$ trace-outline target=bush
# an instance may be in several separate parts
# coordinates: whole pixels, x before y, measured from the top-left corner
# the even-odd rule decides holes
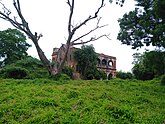
[[[94,75],[91,73],[87,74],[86,73],[86,78],[87,80],[91,80],[94,79]]]
[[[97,70],[95,74],[95,78],[96,80],[100,80],[102,77],[102,75],[101,75],[99,70]]]
[[[62,68],[62,73],[63,73],[67,75],[71,78],[73,77],[73,69],[69,67],[65,66],[63,70]]]
[[[161,82],[164,86],[165,84],[165,74],[164,74],[161,79]]]
[[[128,72],[120,72],[122,71],[116,73],[116,77],[122,79],[132,79],[133,77],[132,73]]]
[[[28,78],[29,75],[27,70],[23,68],[19,67],[14,67],[10,66],[12,67],[3,68],[0,72],[0,75],[4,78],[8,78],[21,79]]]
[[[95,78],[97,80],[103,79],[103,80],[107,79],[107,74],[104,72],[100,70],[99,70],[95,71],[94,79]]]
[[[4,70],[7,68],[13,67],[17,67],[18,69],[18,67],[23,69],[28,70],[28,78],[32,79],[39,78],[44,78],[49,77],[48,71],[47,70],[43,65],[41,61],[35,58],[31,57],[27,57],[27,58],[20,60],[16,61],[16,62],[9,65],[7,65],[1,69]],[[4,74],[1,75],[2,78],[6,76],[3,76]]]
[[[136,64],[133,68],[132,71],[136,79],[141,80],[152,80],[155,76],[153,72],[149,69],[145,68],[144,66],[140,64]]]
[[[67,74],[59,73],[61,74],[56,74],[56,75],[49,77],[52,79],[57,81],[60,80],[60,81],[63,80],[70,80],[70,78]]]

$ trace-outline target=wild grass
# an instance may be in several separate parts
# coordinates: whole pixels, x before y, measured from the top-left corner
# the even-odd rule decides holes
[[[55,124],[59,123],[76,124],[118,124],[131,124],[135,123],[154,124],[161,124],[165,119],[165,86],[161,85],[159,80],[146,81],[128,80],[124,80],[116,79],[108,81],[95,81],[97,80],[89,81],[55,81],[47,79],[21,80],[4,79],[0,79],[0,123],[24,124],[37,123],[44,123]]]

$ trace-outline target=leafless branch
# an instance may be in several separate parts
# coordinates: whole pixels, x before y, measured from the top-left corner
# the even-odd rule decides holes
[[[81,23],[76,27],[73,29],[73,33],[78,29],[84,25],[91,20],[92,20],[98,17],[98,14],[101,8],[105,6],[104,1],[105,0],[102,0],[102,2],[100,6],[92,17],[91,15]]]
[[[18,9],[21,13],[20,3],[19,0],[17,0]]]
[[[68,30],[69,36],[71,34],[71,30],[72,24],[71,25],[72,19],[72,18],[74,10],[74,0],[72,0],[72,4],[71,6],[70,0],[67,0],[67,2],[70,7],[70,12],[68,26]]]
[[[71,23],[72,23],[72,20],[74,8],[74,0],[72,0],[72,4],[71,5],[70,0],[67,0],[67,2],[70,8],[70,12],[68,26],[68,30],[69,34],[67,42],[69,45],[71,42],[71,40],[73,36],[77,29],[81,28],[84,24],[85,26],[88,21],[89,23],[89,21],[94,19],[98,17],[98,14],[101,8],[105,6],[104,1],[104,0],[101,1],[101,5],[99,6],[97,10],[92,17],[92,15],[89,16],[83,21],[79,24],[74,27],[73,27]],[[86,35],[82,35],[81,37],[83,37],[87,35],[89,35],[87,34],[91,32],[88,32]],[[94,31],[91,30],[92,33]],[[80,37],[79,39],[81,39]]]
[[[97,23],[95,28],[84,34],[71,42],[71,44],[73,44],[77,41],[90,34],[96,30],[100,28],[102,28],[109,25],[106,24],[106,25],[99,26],[99,25],[101,18],[101,17],[97,19]]]
[[[1,1],[0,3],[2,6],[3,12],[0,11],[0,13],[3,13],[7,15],[8,17],[11,13],[11,11],[5,7],[5,6]]]
[[[81,39],[81,42],[75,43],[72,44],[74,45],[78,45],[85,44],[90,42],[95,41],[103,37],[105,37],[109,39],[110,41],[111,39],[109,37],[109,33],[108,35],[104,34],[105,35],[101,35],[98,37],[94,36],[96,37],[92,37],[88,40],[86,41],[82,41]]]
[[[67,3],[70,7],[71,8],[70,0],[67,0]]]

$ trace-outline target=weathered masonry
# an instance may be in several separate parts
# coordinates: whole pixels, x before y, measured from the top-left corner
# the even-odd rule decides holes
[[[112,75],[113,78],[116,78],[116,57],[111,56],[100,53],[97,53],[98,56],[97,61],[98,61],[96,67],[97,65],[97,69],[104,71],[107,75],[107,77],[110,75]],[[73,56],[74,51],[78,49],[79,48],[71,47],[68,53],[67,59],[66,60],[65,65],[70,67],[74,70],[74,74],[77,75],[78,75],[78,70],[77,63],[74,58],[74,54]],[[59,48],[55,48],[53,49],[52,60],[53,62],[57,62],[61,61],[64,56],[65,47],[63,44],[63,46]]]

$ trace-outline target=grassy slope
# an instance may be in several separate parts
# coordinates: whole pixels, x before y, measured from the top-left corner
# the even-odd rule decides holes
[[[67,123],[76,124],[80,123],[89,124],[96,124],[94,123],[102,124],[117,123],[115,124],[130,123],[161,124],[165,118],[165,86],[161,86],[157,80],[143,82],[141,81],[124,81],[119,79],[108,81],[69,81],[57,82],[46,79],[26,80],[4,80],[0,79],[0,123],[26,123]]]

